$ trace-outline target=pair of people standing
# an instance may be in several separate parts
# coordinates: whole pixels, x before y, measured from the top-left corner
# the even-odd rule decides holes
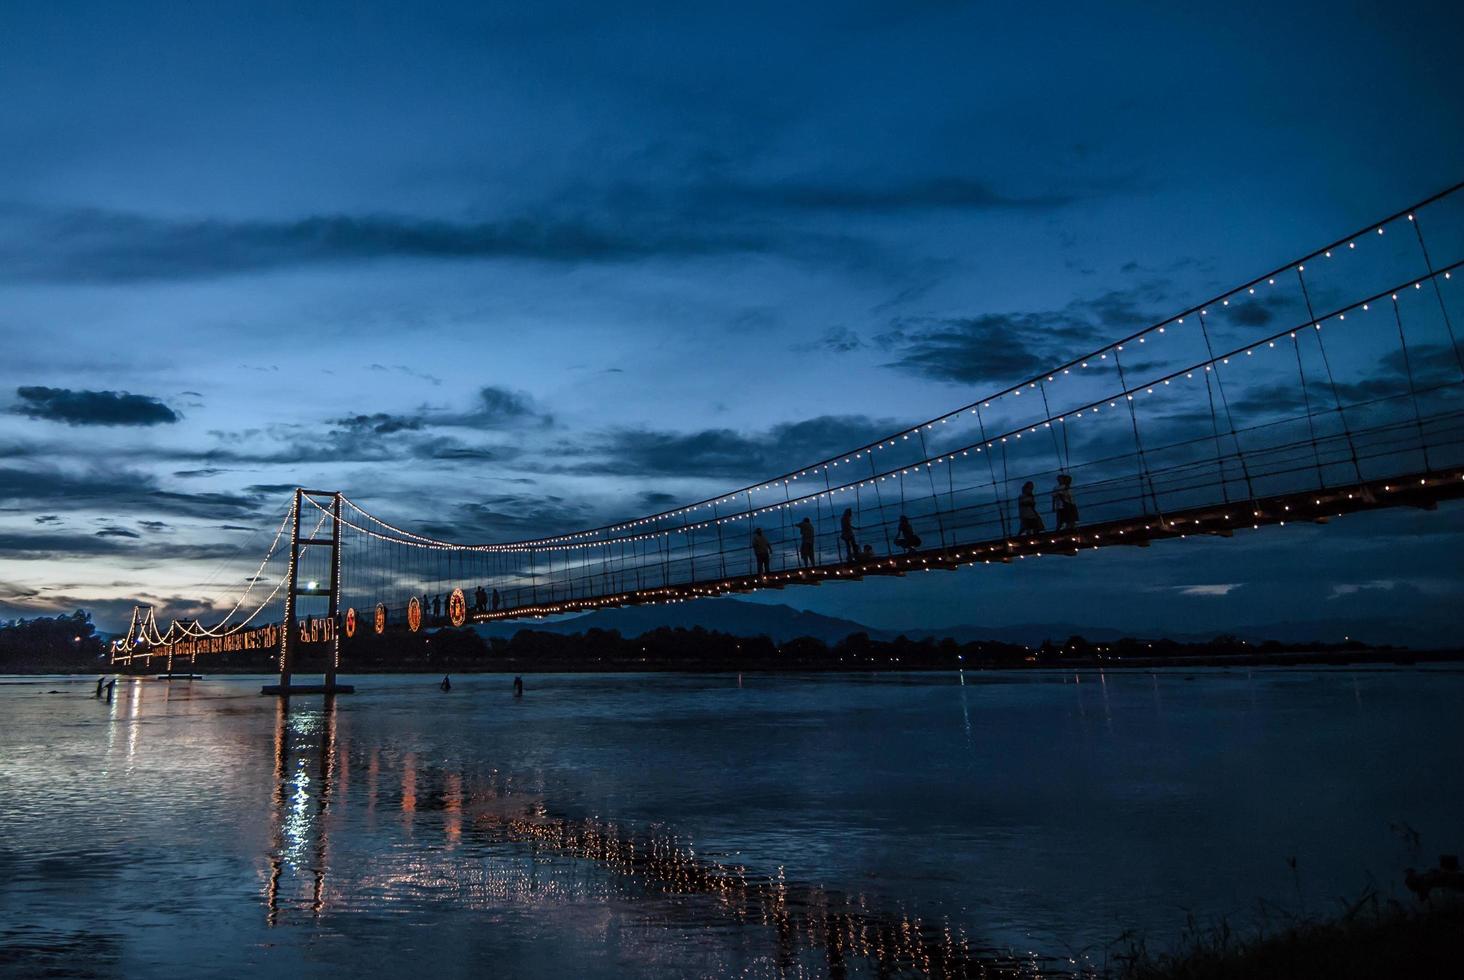
[[[1078,521],[1078,511],[1072,491],[1072,477],[1066,474],[1058,476],[1051,500],[1056,524],[1056,530],[1061,531],[1075,529]],[[1019,535],[1024,536],[1044,533],[1045,526],[1037,507],[1034,482],[1027,480],[1018,499]]]

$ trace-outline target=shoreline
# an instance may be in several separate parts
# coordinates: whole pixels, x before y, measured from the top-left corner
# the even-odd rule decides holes
[[[345,661],[339,671],[342,676],[476,674],[773,674],[806,675],[814,674],[1056,672],[1149,672],[1182,673],[1186,671],[1243,668],[1283,669],[1304,668],[1359,668],[1388,669],[1464,663],[1464,648],[1426,651],[1378,650],[1349,652],[1329,651],[1300,651],[1292,653],[1094,659],[1075,658],[1052,662],[1012,663],[930,662],[856,663],[801,662],[784,664],[727,660],[689,664],[667,661],[617,660],[588,663],[574,659],[546,658],[532,662],[526,658],[511,657],[491,662],[406,663],[396,667],[375,662],[355,670]],[[99,664],[95,667],[62,669],[9,665],[0,676],[31,677],[157,676],[166,673],[165,661],[152,666]],[[211,663],[201,660],[194,664],[175,664],[175,673],[192,673],[206,676],[272,676],[278,673],[267,664]],[[306,661],[295,666],[293,673],[307,676],[322,673],[324,665]]]

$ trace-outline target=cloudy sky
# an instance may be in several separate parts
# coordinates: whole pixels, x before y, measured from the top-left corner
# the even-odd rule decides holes
[[[712,494],[960,404],[1055,359],[1084,331],[1124,334],[1464,177],[1464,69],[1458,4],[1133,5],[555,3],[63,4],[10,0],[0,11],[0,332],[0,615],[92,607],[109,627],[134,595],[192,602],[247,575],[297,483],[343,489],[382,515],[483,540],[573,529]],[[1071,562],[777,595],[779,600],[888,627],[1063,620],[1147,630],[1236,628],[1287,620],[1386,615],[1434,625],[1464,591],[1458,509],[1128,554],[1099,553]]]

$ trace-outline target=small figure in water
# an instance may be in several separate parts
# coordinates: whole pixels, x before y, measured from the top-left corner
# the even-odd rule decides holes
[[[770,567],[771,546],[761,528],[755,528],[752,537],[752,547],[756,560],[758,575],[764,575],[769,573]]]
[[[442,602],[442,596],[439,594],[432,599],[432,614],[434,621],[441,620]]]
[[[852,509],[846,508],[841,517],[840,530],[840,537],[845,550],[845,558],[852,563],[858,559],[859,551],[856,540],[853,524],[853,514]]]
[[[514,697],[519,698],[523,696],[524,690],[524,684],[521,676],[515,676],[513,683]]]
[[[492,592],[492,610],[495,611],[499,610],[501,603],[501,599],[499,591],[495,588]]]
[[[800,534],[800,543],[799,558],[801,567],[812,568],[815,564],[815,529],[810,519],[806,515],[797,526]]]
[[[1071,489],[1072,479],[1070,475],[1062,474],[1057,477],[1057,485],[1052,494],[1052,502],[1055,518],[1055,524],[1058,531],[1071,530],[1075,529],[1078,521],[1078,512]]]
[[[440,684],[440,689],[444,692],[450,692],[451,688],[451,683],[449,675],[445,675]]]
[[[96,689],[94,697],[97,699],[101,699],[105,682],[105,677],[99,676],[96,686]]]
[[[1035,485],[1031,480],[1024,484],[1018,500],[1019,530],[1019,535],[1024,537],[1043,533],[1045,529],[1044,523],[1037,509],[1035,498]]]
[[[898,525],[897,534],[894,540],[894,544],[904,549],[907,554],[916,551],[922,542],[921,538],[915,533],[909,519],[906,515],[901,515]]]
[[[482,613],[488,611],[488,595],[481,585],[476,588],[475,595],[475,613]]]

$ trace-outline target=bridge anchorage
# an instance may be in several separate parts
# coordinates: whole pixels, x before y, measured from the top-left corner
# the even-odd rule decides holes
[[[162,632],[152,607],[137,606],[127,636],[113,644],[114,663],[151,665],[155,656],[192,667],[201,654],[277,650],[280,681],[265,692],[346,691],[336,680],[341,662],[382,662],[408,637],[427,645],[439,632],[499,621],[986,565],[1181,539],[1216,539],[1273,528],[1324,525],[1342,516],[1393,507],[1431,509],[1464,495],[1464,354],[1454,327],[1464,313],[1464,184],[1460,184],[1199,303],[929,420],[752,484],[650,515],[533,539],[467,543],[402,528],[336,491],[296,490],[266,554],[236,602],[216,625],[177,618]],[[305,650],[326,651],[323,684],[297,685],[291,676]]]

